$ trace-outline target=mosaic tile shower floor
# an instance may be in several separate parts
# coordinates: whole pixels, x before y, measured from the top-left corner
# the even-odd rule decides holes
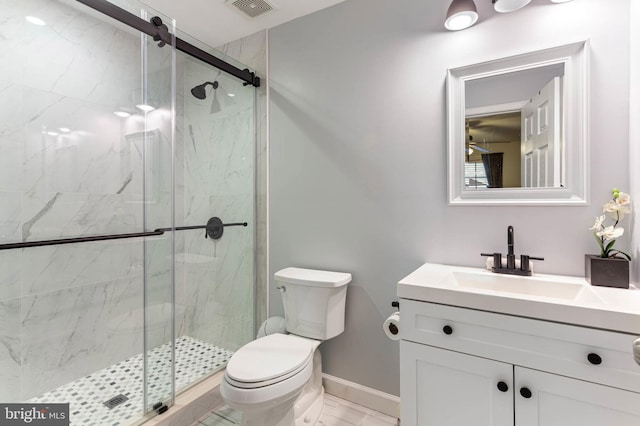
[[[143,397],[143,355],[140,354],[126,360],[57,388],[30,400],[30,402],[70,402],[70,424],[79,426],[108,425],[128,425],[140,419],[142,415]],[[187,336],[176,339],[176,390],[180,389],[226,365],[233,352]],[[165,344],[150,351],[148,360],[150,366],[149,389],[150,401],[160,401],[167,398],[171,387],[171,345]],[[126,396],[128,400],[110,409],[103,402],[121,394]]]

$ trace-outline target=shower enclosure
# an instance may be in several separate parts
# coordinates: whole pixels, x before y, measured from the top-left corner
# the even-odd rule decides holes
[[[150,36],[74,0],[3,0],[0,27],[0,211],[0,403],[70,403],[71,424],[134,424],[172,404],[176,394],[225,365],[231,354],[254,336],[255,87],[176,48],[183,40],[241,69],[245,67],[182,34],[172,20],[133,0],[108,2],[146,22],[159,16],[166,39]],[[203,96],[194,97],[191,89],[206,82]],[[216,216],[218,226],[205,226]]]

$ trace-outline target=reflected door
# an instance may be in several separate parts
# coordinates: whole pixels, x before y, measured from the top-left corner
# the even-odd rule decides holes
[[[523,107],[521,119],[522,137],[521,166],[522,180],[522,187],[561,187],[561,181],[560,105],[561,98],[560,93],[560,77],[555,77],[545,86]]]

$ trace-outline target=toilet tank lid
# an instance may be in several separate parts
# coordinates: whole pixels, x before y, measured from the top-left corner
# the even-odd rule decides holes
[[[352,278],[350,273],[335,272],[320,270],[308,269],[292,267],[288,267],[279,271],[274,274],[276,281],[281,282],[302,285],[320,287],[338,287],[343,286],[350,282]]]

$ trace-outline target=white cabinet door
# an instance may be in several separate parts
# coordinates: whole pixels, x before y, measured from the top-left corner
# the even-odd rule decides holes
[[[515,367],[515,402],[516,426],[640,426],[640,394],[615,388],[519,367]],[[523,390],[524,396],[520,395],[523,388],[529,390],[531,396],[527,398],[529,393]]]
[[[513,426],[514,417],[513,408],[513,365],[401,340],[400,345],[401,403],[401,417],[403,426]],[[503,382],[508,389],[498,390],[498,382]]]

